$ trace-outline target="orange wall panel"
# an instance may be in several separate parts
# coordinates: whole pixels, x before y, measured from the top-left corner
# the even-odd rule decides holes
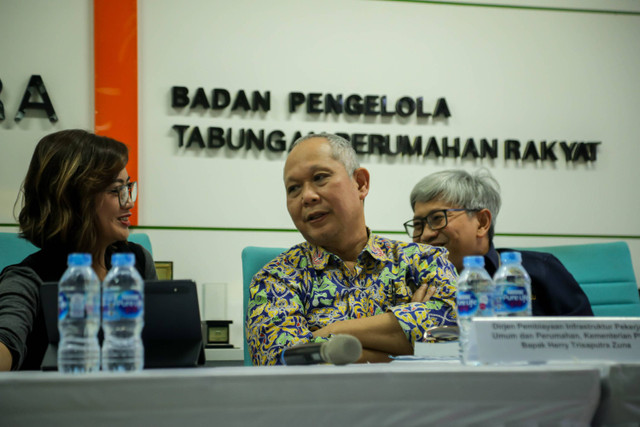
[[[121,141],[129,147],[129,161],[127,169],[132,181],[138,180],[138,102],[137,73],[137,0],[94,0],[94,53],[95,75],[95,132]],[[132,224],[137,225],[138,221],[137,206],[132,212]]]

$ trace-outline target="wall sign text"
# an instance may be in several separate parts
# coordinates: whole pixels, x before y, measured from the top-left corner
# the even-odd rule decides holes
[[[32,75],[24,92],[21,102],[18,107],[14,120],[18,123],[31,112],[43,111],[51,123],[59,121],[58,120],[53,104],[49,96],[43,80],[40,75]],[[0,121],[5,120],[5,108],[4,104],[0,98]],[[0,97],[3,88],[2,82],[0,79]]]
[[[331,132],[339,135],[350,141],[358,155],[394,156],[407,156],[421,158],[502,159],[507,160],[541,162],[563,160],[567,162],[596,162],[600,141],[572,140],[561,139],[543,140],[509,138],[505,139],[451,135],[356,133],[334,128]],[[295,119],[296,115],[307,115],[323,121],[323,128],[332,120],[342,116],[350,122],[369,123],[376,120],[395,120],[400,124],[406,123],[408,117],[415,117],[417,124],[426,126],[437,121],[447,124],[452,115],[449,105],[443,96],[428,103],[423,96],[390,98],[386,95],[371,95],[292,91],[282,98],[290,119]],[[187,150],[252,150],[278,153],[288,151],[294,141],[304,134],[300,130],[288,134],[280,129],[231,128],[212,125],[203,127],[179,123],[172,126],[178,147]],[[188,115],[210,110],[218,114],[226,110],[230,115],[253,113],[253,117],[265,118],[272,109],[273,98],[271,91],[251,91],[239,90],[234,93],[224,88],[205,89],[201,87],[191,90],[184,86],[172,86],[171,91],[171,107],[181,113]]]

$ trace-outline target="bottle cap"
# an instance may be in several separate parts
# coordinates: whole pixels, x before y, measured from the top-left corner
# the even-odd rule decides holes
[[[481,256],[465,256],[463,260],[463,265],[465,268],[474,267],[484,267],[484,258]]]
[[[521,263],[521,256],[520,252],[505,252],[501,253],[501,261],[503,264],[512,263]]]
[[[116,253],[112,255],[111,263],[113,267],[118,266],[129,266],[134,265],[135,261],[135,257],[133,253]]]
[[[87,253],[72,253],[68,255],[68,266],[90,266],[92,262],[92,258],[91,254]]]

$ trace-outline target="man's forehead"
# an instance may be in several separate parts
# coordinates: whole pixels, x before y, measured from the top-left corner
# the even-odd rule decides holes
[[[426,202],[416,202],[414,206],[414,213],[418,216],[422,216],[427,215],[434,211],[444,209],[448,209],[453,207],[453,204],[437,199],[433,199]]]
[[[284,181],[302,178],[305,176],[312,175],[318,171],[329,171],[333,172],[338,171],[340,167],[346,171],[341,163],[332,158],[329,158],[323,161],[313,161],[311,158],[307,163],[304,160],[288,166],[286,164],[283,175]]]
[[[319,161],[316,159],[302,159],[294,163],[289,164],[287,168],[287,164],[284,171],[286,176],[294,172],[314,172],[320,169],[326,169],[328,165],[327,162]]]

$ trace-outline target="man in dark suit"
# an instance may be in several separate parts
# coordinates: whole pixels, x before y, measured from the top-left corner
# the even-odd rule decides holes
[[[417,183],[411,192],[410,201],[414,214],[413,218],[404,224],[405,229],[414,242],[444,247],[449,250],[449,258],[459,272],[463,271],[463,257],[471,255],[484,255],[486,269],[492,277],[500,264],[500,253],[509,249],[496,249],[493,244],[495,223],[501,204],[499,184],[485,168],[475,173],[471,174],[463,170],[447,170],[428,175]],[[543,316],[554,315],[567,315],[586,316],[593,315],[588,298],[574,278],[556,257],[551,254],[531,251],[520,251],[522,255],[522,264],[532,278],[532,307],[533,315]]]

